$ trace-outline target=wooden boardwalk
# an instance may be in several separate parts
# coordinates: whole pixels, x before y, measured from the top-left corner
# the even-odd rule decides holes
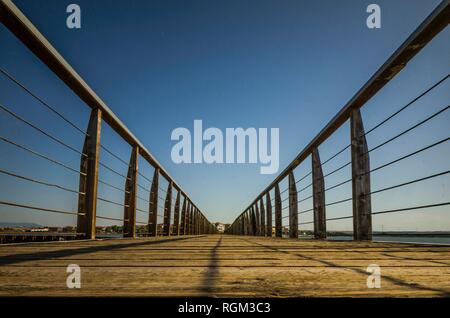
[[[210,235],[210,236],[105,240],[14,244],[0,246],[0,296],[197,296],[288,297],[343,296],[362,297],[396,296],[401,297],[415,296],[450,296],[450,246],[356,242],[305,241],[256,237]],[[70,264],[78,264],[81,268],[81,289],[67,289],[66,284],[66,267]],[[368,276],[366,269],[369,264],[379,264],[382,276],[380,289],[367,289],[366,282]]]

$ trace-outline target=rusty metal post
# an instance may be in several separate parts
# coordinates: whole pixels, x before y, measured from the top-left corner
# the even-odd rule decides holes
[[[179,230],[180,235],[186,235],[185,230],[186,232],[186,223],[187,215],[186,211],[187,207],[187,200],[186,196],[184,196],[183,201],[181,212],[181,216],[180,231]]]
[[[317,148],[314,148],[312,152],[312,164],[313,198],[314,220],[314,239],[326,239],[326,221],[325,198],[325,187],[323,173],[319,153]]]
[[[165,202],[164,209],[164,217],[163,232],[163,236],[170,236],[171,215],[172,195],[172,181],[170,181],[168,185]]]
[[[180,208],[180,191],[177,191],[177,193],[174,210],[174,222],[173,226],[172,235],[178,236],[179,234]]]
[[[79,234],[79,238],[90,239],[95,239],[96,231],[96,212],[97,202],[98,180],[98,171],[100,148],[100,144],[102,117],[102,113],[100,109],[94,109],[91,113],[83,148],[83,155],[81,155],[80,166],[79,191],[78,204],[77,229],[77,234]]]
[[[136,236],[136,210],[137,188],[138,168],[139,146],[134,146],[131,153],[127,176],[125,187],[124,214],[124,224],[123,229],[124,233],[124,237],[135,238]]]
[[[292,238],[297,238],[298,240],[298,197],[295,179],[293,172],[291,171],[289,174],[289,237]]]
[[[275,236],[278,237],[282,237],[282,209],[281,196],[278,182],[275,186]]]
[[[355,240],[372,240],[372,224],[370,175],[370,162],[367,143],[363,123],[359,109],[353,110],[350,118],[351,130],[351,151],[352,173],[352,187],[353,209],[353,235]]]
[[[259,201],[260,205],[260,209],[261,225],[261,236],[265,236],[267,232],[266,230],[265,219],[265,210],[262,196]]]
[[[272,237],[272,230],[273,226],[272,221],[272,205],[271,201],[270,192],[267,192],[266,195],[266,207],[267,223],[266,234],[268,237]]]
[[[158,206],[158,199],[159,177],[159,169],[155,167],[154,171],[149,198],[149,213],[148,228],[149,236],[157,236],[157,228]]]

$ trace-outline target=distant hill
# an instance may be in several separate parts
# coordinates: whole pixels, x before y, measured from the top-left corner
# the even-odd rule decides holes
[[[23,222],[19,223],[7,222],[0,222],[0,228],[41,228],[44,226],[35,223],[31,223]]]

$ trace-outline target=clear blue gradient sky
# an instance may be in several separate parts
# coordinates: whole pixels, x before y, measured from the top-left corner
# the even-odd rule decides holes
[[[204,127],[280,128],[280,172],[340,109],[440,2],[435,0],[358,1],[242,0],[141,1],[85,0],[70,1],[60,0],[43,1],[15,0],[16,4],[98,94],[158,159],[212,221],[231,222],[276,175],[259,175],[259,164],[177,165],[171,162],[171,131],[179,126],[193,129],[193,119],[202,119]],[[448,27],[439,35],[381,92],[362,108],[365,127],[369,129],[450,72],[450,31]],[[90,110],[1,24],[0,29],[0,65],[82,127],[86,127]],[[50,113],[4,77],[0,75],[0,102],[82,150],[83,136]],[[378,189],[449,169],[450,145],[446,143],[420,155],[372,174],[372,189]],[[373,211],[450,201],[450,177],[446,176],[372,196]],[[72,211],[77,209],[76,195],[22,181],[0,174],[0,199]],[[77,175],[0,142],[0,165],[2,169],[53,182],[78,189]],[[446,112],[430,122],[371,154],[371,163],[374,167],[449,136],[450,115]],[[368,136],[369,149],[447,105],[450,99],[450,80],[438,88],[389,123]],[[374,217],[374,230],[450,230],[450,212],[448,207]],[[0,134],[60,160],[75,168],[79,167],[79,156],[39,135],[0,110]],[[0,206],[0,221],[29,221],[47,225],[76,225],[76,218]],[[349,128],[347,123],[320,147],[321,158],[326,159],[349,142]],[[128,161],[130,148],[105,124],[101,142]],[[382,29],[371,30],[366,27],[366,6],[374,1],[382,8]],[[82,7],[82,27],[79,31],[66,28],[66,6],[74,2]],[[122,218],[122,207],[99,202],[98,215]],[[351,188],[349,184],[327,193],[327,203],[351,197]],[[351,202],[328,207],[327,217],[351,215]],[[123,201],[123,193],[100,185],[100,196],[119,202]],[[345,169],[325,180],[327,188],[349,178],[351,169]],[[350,155],[348,151],[323,167],[326,173],[349,161]],[[101,168],[100,178],[121,187],[124,182],[121,177]],[[124,174],[127,167],[102,151],[102,161]],[[351,230],[351,220],[327,223],[328,230]],[[297,179],[310,171],[310,159],[294,171]],[[145,176],[152,177],[152,168],[141,159],[140,167]],[[300,214],[299,222],[312,221],[312,213]],[[311,209],[311,199],[300,204],[299,210]],[[299,200],[312,194],[309,187],[301,192]],[[307,186],[311,180],[307,178],[298,185],[298,189]],[[138,220],[146,223],[147,215],[138,212]],[[147,210],[147,204],[139,199],[139,208]],[[148,193],[140,189],[139,196],[147,199]],[[139,183],[148,188],[148,182],[140,178]],[[115,223],[98,220],[98,225]]]

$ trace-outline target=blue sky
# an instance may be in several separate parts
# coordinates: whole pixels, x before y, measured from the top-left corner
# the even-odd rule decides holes
[[[231,222],[275,176],[259,174],[259,164],[177,165],[171,161],[170,153],[174,142],[170,140],[171,131],[179,126],[193,129],[193,119],[202,119],[204,127],[232,128],[237,127],[280,128],[280,172],[339,110],[437,5],[440,1],[376,1],[382,9],[382,29],[371,30],[366,27],[366,7],[374,1],[265,1],[234,0],[220,1],[133,1],[121,2],[109,0],[77,1],[82,11],[82,29],[73,31],[66,27],[66,6],[74,1],[44,1],[16,0],[15,3],[182,186],[210,220]],[[446,28],[381,92],[361,109],[365,126],[369,129],[450,72],[450,29]],[[89,109],[4,27],[0,25],[0,65],[81,127],[87,124]],[[62,122],[6,79],[0,75],[0,102],[65,140],[78,149],[82,148],[83,138],[76,130]],[[450,147],[447,143],[416,157],[372,174],[372,188],[376,189],[447,170]],[[409,206],[450,201],[450,177],[446,176],[373,196],[373,211]],[[0,199],[7,201],[16,201],[72,211],[76,211],[77,199],[75,195],[17,180],[0,174]],[[29,155],[1,142],[0,168],[77,188],[78,176]],[[374,167],[448,136],[450,119],[446,111],[434,120],[370,155]],[[368,136],[369,149],[447,105],[450,98],[450,79],[385,126]],[[374,217],[374,229],[395,230],[450,230],[449,207],[433,209]],[[0,112],[0,134],[58,159],[76,168],[80,164],[78,155],[46,139]],[[31,221],[42,224],[56,225],[75,224],[75,218],[0,206],[0,221]],[[323,161],[348,143],[349,127],[347,123],[319,148]],[[128,160],[130,148],[105,124],[101,143]],[[122,207],[99,202],[98,215],[122,218]],[[348,184],[327,194],[327,202],[348,198],[352,190]],[[327,217],[333,217],[351,214],[351,203],[329,207]],[[100,196],[121,203],[124,194],[100,185]],[[345,169],[325,180],[328,187],[350,177],[350,169]],[[123,178],[101,169],[100,178],[118,186],[123,187]],[[126,167],[102,151],[102,160],[122,173],[126,173]],[[348,161],[350,153],[346,152],[324,167],[325,173]],[[351,220],[327,223],[329,229],[351,230]],[[311,170],[309,158],[295,172],[297,179]],[[152,168],[141,160],[140,167],[143,174],[152,177]],[[299,222],[312,221],[312,214],[301,214]],[[300,211],[311,207],[311,199],[300,204]],[[310,188],[302,192],[299,199],[310,195]],[[147,204],[140,199],[139,208],[147,210]],[[146,222],[146,214],[138,214],[138,220]],[[305,179],[298,187],[307,186],[311,180]],[[144,188],[149,186],[145,180],[139,180]],[[142,190],[139,196],[145,198],[149,195]],[[111,223],[99,220],[99,225]]]

